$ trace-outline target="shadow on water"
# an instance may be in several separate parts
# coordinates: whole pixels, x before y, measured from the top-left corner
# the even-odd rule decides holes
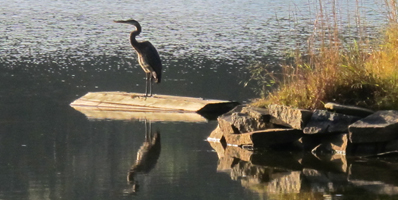
[[[217,153],[219,159],[217,169],[218,172],[225,173],[229,175],[232,180],[239,181],[242,186],[259,195],[273,199],[363,199],[398,198],[398,158],[380,159],[360,159],[343,155],[330,155],[316,156],[310,153],[292,152],[288,151],[256,150],[255,151],[233,146],[223,146],[221,143],[209,142],[212,147]]]

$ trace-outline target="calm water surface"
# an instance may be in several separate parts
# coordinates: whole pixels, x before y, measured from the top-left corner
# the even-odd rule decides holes
[[[310,156],[291,153],[262,152],[258,154],[229,147],[225,149],[204,140],[217,125],[216,121],[186,122],[173,121],[153,122],[152,129],[161,135],[160,153],[148,173],[135,175],[135,184],[129,184],[126,179],[127,173],[136,160],[137,154],[145,139],[145,121],[139,120],[89,119],[83,114],[68,106],[70,102],[90,91],[121,91],[144,92],[144,75],[128,42],[128,34],[132,27],[112,23],[112,20],[134,18],[141,22],[143,31],[139,39],[149,40],[157,47],[164,64],[164,82],[154,86],[154,93],[232,100],[243,102],[256,97],[254,93],[239,83],[249,78],[245,67],[267,54],[279,55],[297,46],[297,41],[303,42],[311,31],[318,4],[310,0],[272,1],[185,1],[181,0],[159,1],[80,1],[24,0],[10,1],[0,0],[0,45],[0,199],[281,199],[304,198],[322,199],[363,198],[393,198],[397,191],[396,169],[391,161],[364,164],[339,158],[317,160]],[[386,23],[377,3],[370,0],[361,2],[361,14],[365,15],[370,28]],[[339,11],[343,14],[341,19],[342,31],[355,32],[355,2],[338,2]],[[347,166],[351,171],[350,176],[351,182],[347,183]],[[379,172],[374,176],[369,176],[369,172]]]

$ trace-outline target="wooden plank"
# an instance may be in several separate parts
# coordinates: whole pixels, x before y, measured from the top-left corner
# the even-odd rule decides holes
[[[175,112],[204,112],[208,113],[217,112],[226,112],[240,103],[228,101],[198,98],[166,95],[154,95],[150,97],[146,97],[141,93],[113,92],[90,92],[70,104],[73,108],[77,106],[82,107],[93,107],[110,110],[137,111],[159,111],[166,112],[164,111]]]
[[[190,112],[186,113],[176,112],[149,112],[151,111],[144,112],[140,111],[141,109],[136,110],[132,109],[116,111],[112,109],[100,109],[96,107],[89,107],[73,106],[73,108],[84,114],[88,119],[95,120],[123,120],[128,121],[132,120],[145,121],[158,122],[156,121],[169,122],[184,122],[205,123],[209,121],[201,115],[194,113]]]

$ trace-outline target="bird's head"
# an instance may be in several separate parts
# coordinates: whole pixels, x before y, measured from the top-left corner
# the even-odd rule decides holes
[[[119,23],[130,24],[136,26],[138,25],[139,27],[139,25],[138,21],[131,19],[127,20],[114,20],[115,23]]]

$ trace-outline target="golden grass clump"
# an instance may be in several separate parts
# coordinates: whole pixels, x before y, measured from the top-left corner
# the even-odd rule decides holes
[[[265,107],[270,104],[280,104],[294,107],[312,109],[323,108],[323,104],[327,102],[335,102],[350,105],[356,105],[374,109],[398,109],[398,24],[396,18],[392,15],[390,22],[384,33],[384,37],[381,37],[380,41],[375,41],[378,45],[376,46],[360,41],[349,44],[342,44],[339,39],[338,31],[335,24],[326,27],[327,31],[323,31],[319,34],[321,38],[311,40],[318,41],[319,48],[314,48],[315,44],[308,50],[306,58],[296,53],[294,64],[283,66],[283,74],[280,79],[275,82],[279,83],[277,88],[252,103],[254,106]]]
[[[253,104],[257,106],[263,106],[274,103],[296,107],[313,109],[323,107],[323,102],[331,101],[343,103],[347,104],[360,104],[364,105],[371,104],[371,99],[366,98],[364,94],[373,92],[374,88],[372,88],[370,83],[372,79],[364,69],[363,62],[365,55],[358,50],[354,48],[349,52],[344,51],[337,47],[325,48],[321,49],[319,54],[310,58],[312,60],[305,63],[299,62],[294,66],[284,66],[284,70],[285,76],[283,76],[278,88],[269,94],[263,99],[255,101]],[[357,103],[354,103],[354,98]]]
[[[377,50],[374,50],[366,61],[365,68],[372,76],[378,82],[374,83],[379,86],[381,91],[375,97],[376,105],[373,107],[383,108],[388,109],[386,108],[397,109],[398,107],[398,23],[390,23],[390,26],[386,30],[383,38]]]

